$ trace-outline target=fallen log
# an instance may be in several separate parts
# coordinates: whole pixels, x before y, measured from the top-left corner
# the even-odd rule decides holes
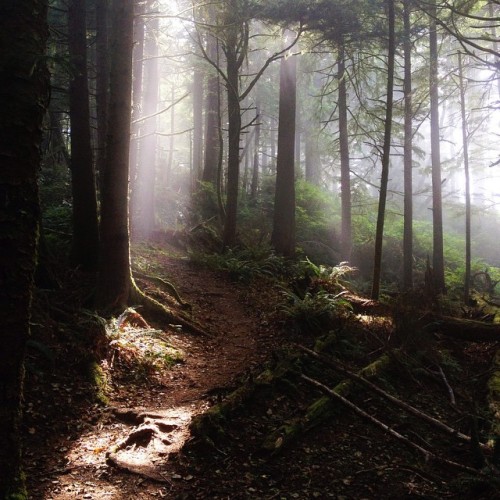
[[[328,420],[336,413],[337,407],[330,397],[323,396],[311,404],[308,408],[305,415],[299,418],[293,420],[283,425],[268,435],[264,440],[261,446],[264,451],[271,453],[277,453],[296,438],[299,435],[310,430]],[[359,371],[358,374],[369,379],[378,376],[391,366],[391,356],[384,354],[376,360]],[[333,391],[344,396],[348,395],[353,386],[353,381],[349,379],[345,379],[335,386]]]
[[[464,434],[441,421],[431,416],[388,393],[370,381],[346,368],[339,363],[332,360],[303,346],[297,345],[302,351],[326,364],[345,376],[357,382],[399,407],[411,414],[425,421],[441,431],[453,436],[462,441],[469,443],[471,442],[471,437]],[[483,442],[478,445],[485,451],[490,451],[490,448]]]
[[[230,417],[242,408],[244,404],[254,397],[258,390],[264,389],[270,387],[277,382],[285,379],[289,375],[296,372],[295,363],[296,357],[286,357],[277,364],[273,369],[269,368],[264,370],[255,378],[251,378],[242,385],[228,395],[225,400],[209,409],[205,412],[193,418],[189,428],[194,439],[192,444],[195,445],[201,442],[214,446],[216,442],[222,439],[225,435],[224,426]]]
[[[453,467],[469,474],[478,475],[483,475],[480,471],[456,462],[443,458],[431,451],[424,448],[393,429],[381,421],[366,412],[343,396],[332,390],[320,382],[310,378],[305,375],[301,375],[302,379],[311,385],[315,386],[333,400],[342,402],[346,406],[365,419],[369,421],[409,447],[417,451],[423,455],[426,461],[432,460]]]
[[[422,319],[424,331],[441,334],[454,339],[476,342],[500,342],[500,324],[486,323],[468,319],[457,318],[446,316],[426,316]]]

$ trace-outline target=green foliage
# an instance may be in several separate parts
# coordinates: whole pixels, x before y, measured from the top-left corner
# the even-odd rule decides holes
[[[342,319],[352,311],[352,305],[342,297],[346,294],[345,286],[345,277],[356,270],[345,263],[332,267],[316,264],[307,258],[294,268],[296,273],[291,289],[287,289],[282,292],[285,299],[282,309],[288,319],[292,321],[302,333],[319,332],[330,329],[335,325],[336,321]]]
[[[211,254],[193,253],[189,256],[193,262],[197,263],[216,270],[226,272],[233,280],[247,282],[258,276],[270,276],[279,277],[287,272],[287,264],[284,258],[275,254],[269,246],[265,245],[256,246],[240,249],[232,249],[223,254],[215,253]]]
[[[169,369],[173,366],[184,361],[184,356],[183,352],[172,347],[163,331],[147,328],[137,328],[130,325],[120,325],[119,320],[114,320],[107,326],[107,334],[111,351],[111,370],[116,369],[130,379],[141,381],[147,381],[157,373]]]
[[[339,224],[339,216],[340,210],[338,204],[333,196],[320,188],[300,179],[296,184],[296,237],[297,243],[303,250],[308,257],[316,262],[321,262],[327,264],[333,264],[339,261],[338,244],[334,228]]]
[[[282,290],[286,301],[282,306],[282,310],[285,314],[297,327],[300,332],[305,333],[320,333],[331,328],[336,319],[351,311],[351,307],[350,303],[342,298],[344,291],[337,294],[332,294],[324,290],[321,290],[315,293],[309,291],[302,297],[292,291],[286,290]]]

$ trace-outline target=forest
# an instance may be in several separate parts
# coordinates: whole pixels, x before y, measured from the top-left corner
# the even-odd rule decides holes
[[[500,498],[500,199],[500,4],[499,0],[0,0],[0,438],[0,499],[229,499]]]

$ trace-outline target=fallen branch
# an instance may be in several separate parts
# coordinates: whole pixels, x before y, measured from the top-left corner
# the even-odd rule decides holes
[[[417,451],[423,455],[426,461],[432,460],[453,467],[469,474],[477,475],[481,475],[480,471],[456,462],[444,458],[437,455],[433,452],[422,447],[388,426],[384,423],[376,418],[370,415],[352,402],[315,379],[310,378],[305,375],[301,375],[302,379],[311,385],[316,387],[329,397],[333,399],[341,402],[346,406],[365,419],[369,421],[409,447]]]
[[[441,366],[439,364],[438,367],[439,373],[448,391],[450,397],[450,401],[452,405],[456,405],[456,401],[455,397],[454,392],[448,381],[446,376]]]
[[[300,349],[309,355],[323,362],[349,378],[361,384],[397,406],[448,434],[453,436],[462,441],[470,443],[472,438],[468,436],[416,408],[401,400],[393,396],[371,382],[347,369],[336,362],[303,346],[297,345]],[[489,451],[490,449],[486,444],[480,443],[482,449]]]
[[[261,446],[266,451],[272,453],[277,453],[296,438],[300,434],[308,431],[331,418],[335,413],[337,409],[333,403],[331,398],[324,396],[313,402],[308,408],[305,415],[283,425],[268,435],[264,440]],[[385,354],[359,371],[359,374],[365,377],[372,378],[379,375],[391,365],[391,358]],[[345,379],[335,386],[334,391],[345,396],[349,393],[353,385],[352,379]]]

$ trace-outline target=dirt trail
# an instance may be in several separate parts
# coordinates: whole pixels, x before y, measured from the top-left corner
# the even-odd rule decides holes
[[[145,384],[112,383],[109,407],[90,406],[78,381],[63,370],[54,372],[50,379],[40,378],[28,384],[28,408],[26,422],[26,462],[32,499],[120,499],[166,497],[172,498],[172,488],[181,477],[168,468],[168,455],[178,450],[188,437],[187,428],[192,417],[212,405],[224,393],[237,385],[237,379],[263,361],[277,340],[264,312],[250,303],[247,286],[230,282],[225,276],[193,265],[182,259],[164,257],[161,263],[165,275],[175,285],[183,300],[191,304],[193,317],[211,332],[211,336],[196,336],[180,332],[169,326],[164,327],[172,345],[185,353],[184,362],[163,373],[155,383]],[[131,447],[122,441],[142,425],[148,433],[148,443],[135,442]],[[128,424],[117,409],[133,410],[133,420],[142,412],[141,421]],[[105,455],[121,441],[122,446],[114,456],[115,465],[110,465]],[[161,463],[160,483],[146,479],[156,474],[159,459]],[[141,472],[143,460],[148,463],[144,474],[129,474],[126,469]],[[125,468],[115,467],[124,459],[126,463]],[[165,302],[176,303],[171,298],[163,295]],[[160,427],[166,432],[154,437]],[[153,290],[161,300],[162,292]]]

